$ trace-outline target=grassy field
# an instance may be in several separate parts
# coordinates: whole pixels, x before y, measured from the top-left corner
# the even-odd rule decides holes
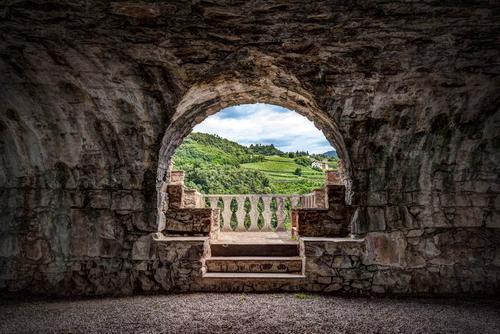
[[[290,194],[296,193],[300,194],[309,192],[314,188],[321,187],[324,183],[324,173],[307,167],[296,164],[292,158],[276,156],[266,156],[262,162],[258,162],[242,164],[241,168],[253,170],[258,170],[264,173],[270,179],[270,185],[275,193]],[[294,174],[296,168],[301,168],[303,174],[300,176]]]

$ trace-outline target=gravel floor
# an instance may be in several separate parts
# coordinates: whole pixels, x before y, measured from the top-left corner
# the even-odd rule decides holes
[[[376,299],[297,294],[196,294],[188,294],[76,300],[72,301],[31,299],[22,301],[4,298],[0,304],[0,333],[158,333],[282,333],[500,333],[500,299],[457,300],[451,299]]]

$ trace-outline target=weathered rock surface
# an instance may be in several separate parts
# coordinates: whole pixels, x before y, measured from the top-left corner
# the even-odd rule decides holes
[[[500,6],[492,1],[459,2],[433,1],[420,2],[382,1],[360,2],[288,2],[276,1],[160,2],[44,1],[3,1],[0,9],[0,288],[35,292],[84,294],[125,293],[156,289],[171,290],[174,285],[193,290],[197,287],[189,277],[197,275],[200,245],[182,248],[190,255],[170,259],[168,264],[142,259],[146,253],[143,237],[157,230],[157,190],[161,187],[171,154],[194,125],[225,106],[247,102],[269,102],[292,108],[312,119],[337,149],[344,163],[347,202],[355,208],[354,233],[367,237],[367,264],[356,265],[363,257],[334,259],[327,251],[313,260],[319,273],[339,272],[334,276],[319,276],[303,289],[326,291],[412,293],[490,293],[499,291],[500,134],[500,49],[498,41]],[[188,270],[181,266],[187,256]]]

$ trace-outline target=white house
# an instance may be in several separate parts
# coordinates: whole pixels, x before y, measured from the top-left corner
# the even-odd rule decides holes
[[[321,170],[325,170],[329,169],[329,166],[327,161],[314,161],[311,165],[311,167],[316,168],[320,168]]]

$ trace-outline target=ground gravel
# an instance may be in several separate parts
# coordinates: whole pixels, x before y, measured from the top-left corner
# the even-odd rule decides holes
[[[299,294],[234,294],[195,293],[183,294],[75,300],[50,300],[3,297],[0,307],[0,333],[494,333],[500,333],[500,299],[488,299],[461,300],[453,299],[405,299],[351,298],[331,296]]]

